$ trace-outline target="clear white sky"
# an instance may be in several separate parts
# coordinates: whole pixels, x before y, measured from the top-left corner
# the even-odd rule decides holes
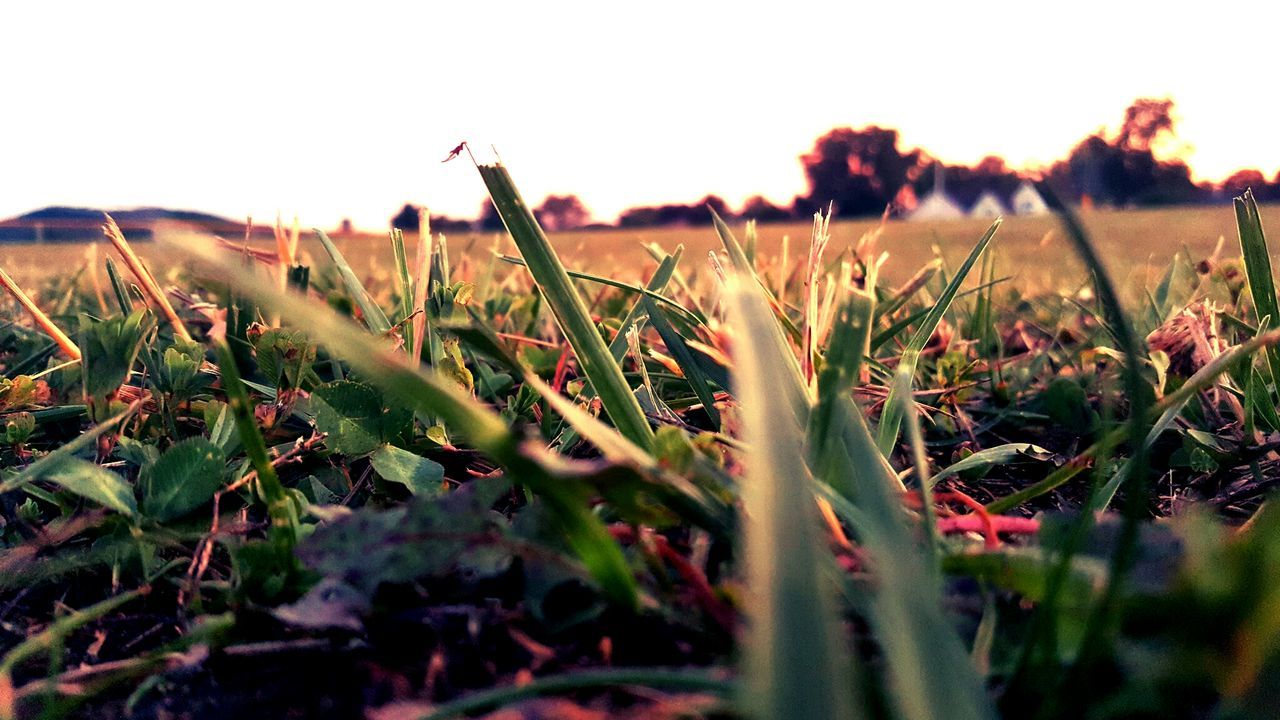
[[[1199,179],[1218,179],[1240,167],[1258,167],[1269,176],[1280,169],[1280,95],[1274,87],[1278,11],[1264,3],[1066,2],[664,2],[449,2],[4,2],[0,7],[0,218],[50,204],[105,206],[162,205],[269,219],[279,210],[325,228],[349,216],[361,227],[379,229],[403,202],[426,203],[436,212],[473,217],[485,196],[479,178],[467,164],[439,162],[459,140],[496,145],[529,203],[552,193],[576,192],[602,220],[631,205],[692,201],[714,192],[736,205],[757,191],[783,204],[806,187],[797,157],[832,126],[877,123],[899,128],[907,146],[919,145],[950,162],[972,162],[989,153],[1003,154],[1015,167],[1047,163],[1099,126],[1116,126],[1127,103],[1140,96],[1173,96],[1186,155]]]

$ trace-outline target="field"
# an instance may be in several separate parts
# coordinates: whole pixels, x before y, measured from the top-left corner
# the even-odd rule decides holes
[[[1235,220],[1230,206],[1092,211],[1082,218],[1103,259],[1123,288],[1148,285],[1176,250],[1187,247],[1195,257],[1208,257],[1221,237],[1232,238]],[[552,242],[570,267],[605,272],[632,281],[655,264],[643,246],[654,243],[668,252],[683,244],[687,257],[701,259],[720,245],[712,227],[695,228],[626,229],[570,232],[550,235]],[[1084,277],[1084,270],[1052,217],[1011,217],[1003,224],[998,252],[1001,273],[1014,276],[1020,286],[1065,291]],[[989,223],[979,220],[908,222],[894,220],[886,226],[879,247],[892,253],[886,272],[888,280],[903,280],[934,255],[935,246],[951,265],[959,262]],[[82,256],[85,246],[5,245],[0,246],[0,262],[17,280],[41,279],[65,270]],[[391,272],[384,234],[336,239],[345,255],[358,272],[375,274]],[[139,254],[161,269],[184,262],[182,246],[205,239],[175,226],[158,234],[166,243],[137,244]],[[762,254],[777,257],[787,236],[793,260],[806,252],[812,225],[806,223],[762,225],[759,230]],[[865,233],[879,226],[878,220],[844,221],[837,219],[831,223],[832,255],[850,247]],[[469,234],[448,238],[455,254],[484,257],[493,246],[495,236]],[[301,241],[304,260],[312,264],[327,264],[327,256],[309,231]],[[1263,206],[1264,220],[1274,213],[1280,221],[1280,211]],[[256,246],[270,251],[270,244],[258,242]]]
[[[1280,481],[1280,311],[1260,209],[1248,194],[1227,208],[1116,212],[987,223],[887,224],[855,223],[543,235],[501,164],[477,167],[511,236],[498,243],[525,268],[494,258],[492,238],[289,238],[257,246],[257,259],[174,230],[167,241],[135,248],[111,225],[96,248],[4,247],[0,261],[32,294],[23,296],[5,275],[0,365],[0,718],[304,717],[444,720],[448,718],[931,720],[1274,717],[1280,660],[1280,505],[1267,501]]]

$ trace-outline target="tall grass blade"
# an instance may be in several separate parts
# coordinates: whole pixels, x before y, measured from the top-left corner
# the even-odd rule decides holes
[[[401,330],[406,349],[412,349],[415,345],[415,322],[410,319],[415,312],[414,307],[415,288],[412,279],[402,231],[398,229],[393,229],[390,234],[396,271],[396,285],[400,303],[400,315],[398,321],[401,325]]]
[[[391,330],[391,325],[383,310],[373,299],[367,291],[355,272],[337,247],[324,231],[315,228],[315,233],[337,269],[350,295],[360,310],[369,329],[380,335]]]
[[[648,313],[649,320],[674,358],[717,431],[720,426],[720,415],[715,406],[715,399],[707,378],[694,357],[684,338],[675,331],[657,306],[648,298],[644,296],[643,303]]]
[[[849,396],[834,398],[827,449],[822,460],[829,469],[824,477],[843,475],[853,480],[853,502],[834,489],[822,494],[850,523],[873,567],[875,589],[870,604],[870,618],[876,642],[882,648],[888,668],[891,695],[900,717],[910,720],[975,720],[994,717],[991,703],[966,650],[942,611],[940,583],[936,567],[926,562],[906,518],[902,502],[902,485],[874,443],[858,408]]]
[[[897,373],[907,378],[907,384],[894,383],[885,402],[878,430],[877,445],[883,454],[890,455],[898,441],[905,405],[898,396],[904,386],[909,394],[920,355],[941,320],[949,309],[966,277],[992,240],[1002,221],[998,218],[982,237],[945,288],[910,340],[899,361]]]
[[[807,422],[809,391],[799,362],[787,344],[788,334],[799,339],[801,333],[793,326],[787,329],[785,315],[772,314],[774,318],[772,347],[783,349],[782,375],[773,380],[787,385],[784,395],[797,411],[797,416],[803,422]],[[775,301],[757,275],[753,266],[731,230],[714,210],[710,209],[715,227],[734,270],[748,289],[755,293],[772,310],[775,306]]]
[[[1260,211],[1250,188],[1244,194],[1233,201],[1237,223],[1239,239],[1251,296],[1254,302],[1256,317],[1280,318],[1280,303],[1277,299],[1269,251],[1263,230]],[[1280,349],[1272,347],[1267,350],[1268,363],[1273,377],[1280,378]]]
[[[586,379],[591,383],[609,417],[622,434],[642,448],[652,448],[653,432],[619,365],[613,358],[591,319],[585,302],[574,287],[561,262],[541,228],[523,200],[504,165],[478,165],[478,170],[488,189],[493,203],[519,250],[566,338],[575,352]]]
[[[843,625],[836,616],[833,592],[822,576],[816,508],[807,481],[798,417],[776,409],[789,401],[776,381],[779,374],[788,372],[786,354],[779,352],[772,312],[754,289],[741,287],[752,278],[733,279],[726,295],[732,318],[742,334],[735,352],[745,434],[753,450],[743,490],[746,569],[750,596],[750,629],[745,640],[745,699],[742,710],[751,717],[804,719],[853,718],[850,668]]]
[[[621,363],[627,352],[627,332],[631,327],[640,325],[648,315],[645,304],[638,299],[622,320],[615,338],[609,343],[609,352],[616,361]],[[673,254],[664,257],[644,288],[646,292],[661,294],[671,279],[683,253],[683,245],[680,245]]]

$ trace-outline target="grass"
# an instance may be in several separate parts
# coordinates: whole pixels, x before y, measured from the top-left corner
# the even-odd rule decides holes
[[[75,273],[40,279],[5,260],[6,321],[0,335],[0,718],[255,715],[461,717],[511,708],[549,716],[898,718],[1267,717],[1280,654],[1279,509],[1265,501],[1278,481],[1275,297],[1262,214],[1248,194],[1234,208],[1012,219],[1002,225],[815,222],[811,228],[733,227],[547,236],[525,207],[505,167],[480,167],[511,240],[401,236],[375,241],[286,234],[257,256],[188,237],[136,248],[112,231],[120,263],[95,257]],[[1215,247],[1220,234],[1239,234],[1241,258]],[[1189,240],[1176,258],[1162,241]]]

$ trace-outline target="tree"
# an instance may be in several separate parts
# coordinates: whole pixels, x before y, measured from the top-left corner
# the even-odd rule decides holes
[[[943,166],[947,195],[964,207],[971,207],[984,192],[994,192],[1002,201],[1009,199],[1024,179],[1015,171],[1008,167],[1004,159],[997,156],[986,156],[974,166]],[[923,196],[933,189],[935,178],[934,172],[923,172],[916,181],[909,185],[915,197]]]
[[[1151,149],[1152,144],[1164,134],[1173,135],[1174,121],[1172,115],[1173,101],[1169,99],[1159,99],[1139,98],[1126,110],[1124,119],[1115,144],[1123,150],[1138,151],[1146,151]]]
[[[403,207],[396,215],[391,218],[391,227],[406,232],[415,233],[419,231],[420,225],[420,221],[419,216],[420,208],[414,205],[406,203]]]
[[[535,217],[546,230],[556,232],[576,229],[588,224],[591,220],[590,212],[576,195],[549,195],[538,208],[534,210]]]
[[[720,196],[708,195],[691,205],[672,204],[657,206],[646,206],[627,209],[620,215],[618,223],[620,227],[675,226],[704,226],[712,224],[712,216],[710,210],[714,210],[723,220],[730,221],[736,218],[726,203]]]
[[[476,223],[478,230],[483,231],[500,232],[505,230],[505,226],[496,208],[491,201],[485,200],[482,205],[478,219]]]
[[[747,200],[740,215],[746,219],[752,219],[761,222],[772,222],[788,220],[793,217],[791,211],[786,208],[775,205],[760,195],[756,195]]]
[[[1174,136],[1173,104],[1171,100],[1138,99],[1126,110],[1121,129],[1110,139],[1102,129],[1087,137],[1075,146],[1066,160],[1057,163],[1049,170],[1049,181],[1056,191],[1066,197],[1088,196],[1095,201],[1117,206],[1186,203],[1205,199],[1210,192],[1192,182],[1189,166],[1179,160],[1160,160],[1152,149],[1163,139],[1170,139]]]
[[[1255,169],[1247,169],[1237,171],[1222,182],[1219,188],[1227,198],[1241,196],[1246,189],[1251,189],[1255,197],[1261,201],[1269,201],[1280,199],[1280,174],[1276,178],[1276,183],[1268,182],[1265,176],[1259,171]]]
[[[917,179],[923,171],[924,157],[920,149],[902,152],[898,146],[898,134],[896,130],[871,126],[858,130],[846,127],[832,130],[817,140],[813,150],[801,157],[810,191],[803,204],[797,203],[797,213],[813,207],[825,207],[833,201],[838,212],[845,217],[880,214],[904,185]]]

